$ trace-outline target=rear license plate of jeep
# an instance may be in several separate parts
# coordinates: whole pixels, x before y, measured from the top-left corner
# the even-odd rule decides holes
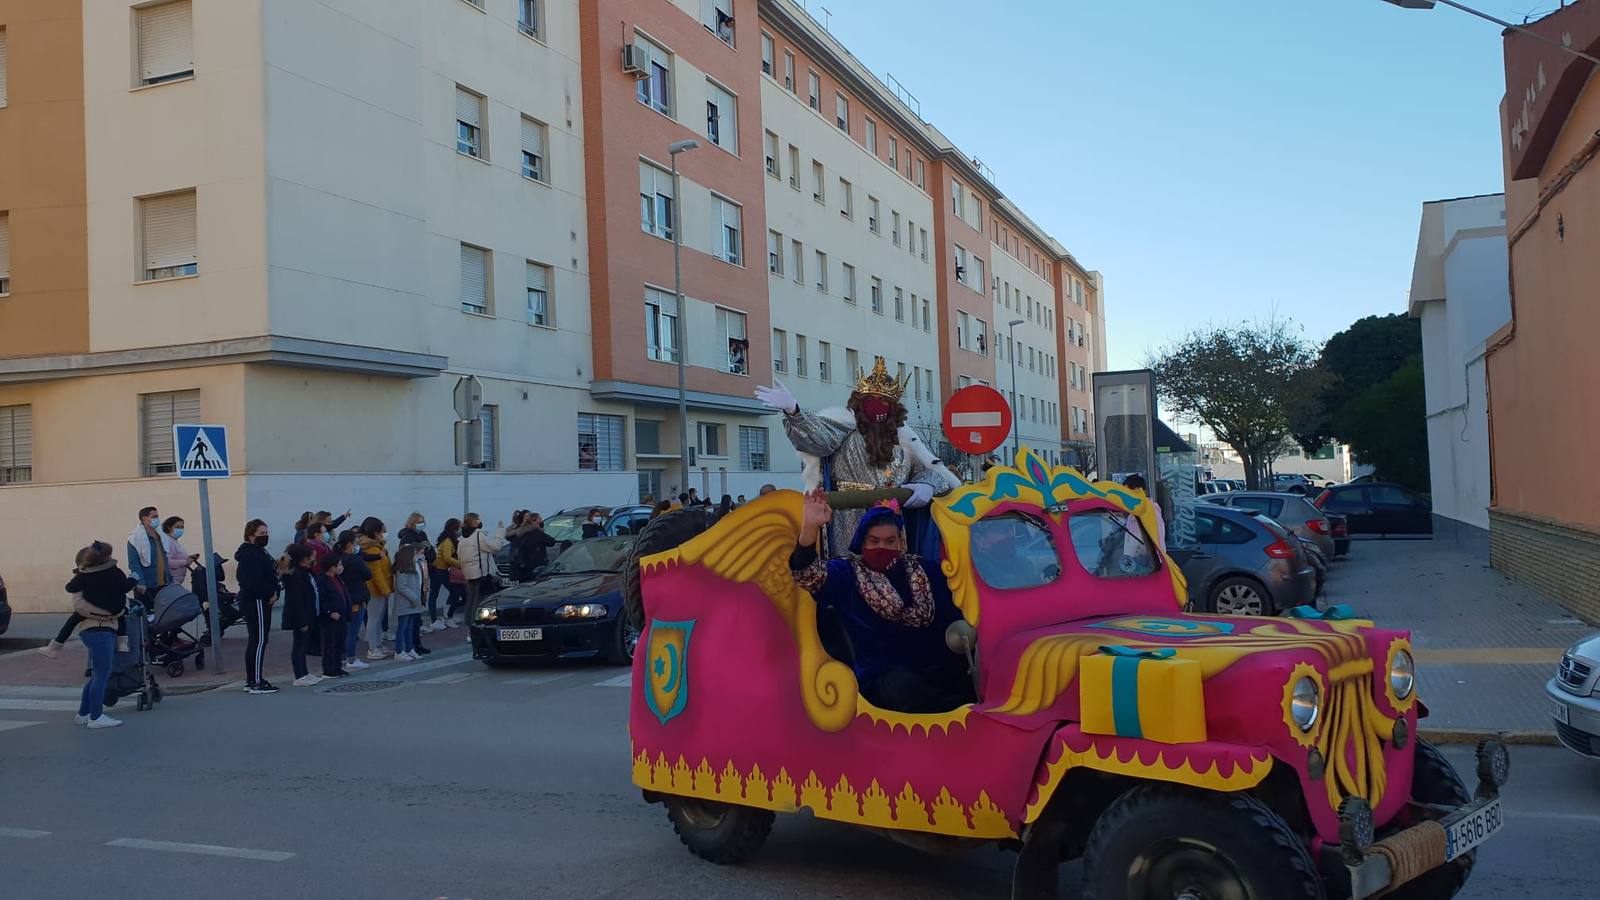
[[[1447,830],[1446,862],[1452,861],[1467,853],[1499,831],[1504,823],[1500,799],[1495,799],[1488,804],[1449,826]]]

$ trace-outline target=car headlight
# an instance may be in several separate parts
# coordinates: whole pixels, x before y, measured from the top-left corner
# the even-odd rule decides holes
[[[1410,696],[1414,688],[1415,680],[1414,662],[1410,653],[1403,649],[1399,649],[1392,655],[1389,666],[1388,675],[1390,688],[1397,699],[1403,700]]]
[[[491,606],[480,606],[475,610],[474,619],[477,622],[493,622],[497,620],[498,615],[498,611],[497,607]]]
[[[1304,732],[1309,732],[1317,721],[1320,714],[1321,696],[1316,680],[1308,676],[1302,676],[1294,686],[1291,702],[1291,711],[1294,722]]]
[[[594,618],[603,618],[609,613],[606,605],[585,603],[586,604],[568,604],[558,607],[554,612],[554,617],[562,619],[581,618],[587,619]]]

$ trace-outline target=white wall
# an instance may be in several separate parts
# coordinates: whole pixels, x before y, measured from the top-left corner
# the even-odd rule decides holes
[[[1491,195],[1424,205],[1412,290],[1411,313],[1421,321],[1432,499],[1434,514],[1487,531],[1490,488],[1485,351],[1487,339],[1511,319],[1503,196]]]
[[[933,387],[934,400],[912,400],[910,386],[905,399],[911,425],[938,425],[940,418],[938,323],[922,331],[919,305],[926,296],[937,318],[936,285],[934,267],[909,251],[909,222],[931,231],[935,213],[931,198],[808,107],[804,97],[791,94],[771,77],[762,76],[763,122],[757,128],[777,134],[781,178],[766,178],[766,227],[783,235],[784,273],[768,277],[772,327],[786,331],[788,371],[779,376],[806,409],[843,406],[853,388],[856,376],[846,365],[847,349],[857,350],[859,366],[870,371],[876,354],[884,356],[891,376],[903,362],[909,379],[919,367]],[[798,483],[799,460],[776,419],[772,427],[774,467]],[[825,206],[813,200],[812,159],[825,166]],[[795,283],[790,241],[798,239],[804,244],[804,284]],[[807,339],[807,371],[803,377],[793,370],[795,340],[802,333]],[[845,304],[843,265],[847,263],[856,268],[855,304]],[[797,146],[800,159],[799,191],[789,187],[789,144]],[[819,341],[831,343],[831,381],[820,380]],[[815,251],[828,254],[828,292],[819,291]],[[750,246],[759,249],[749,264],[765,266],[767,234],[751,234]],[[883,313],[872,312],[870,295],[873,276],[883,281]],[[844,218],[840,177],[852,183],[853,218]],[[868,230],[869,196],[880,200],[879,234]],[[895,320],[895,288],[901,289],[905,306],[904,321]],[[900,212],[902,243],[897,247],[892,241],[893,215]],[[913,326],[912,295],[917,297],[917,325]],[[755,146],[763,146],[764,134],[758,134]],[[751,335],[752,342],[771,337]]]

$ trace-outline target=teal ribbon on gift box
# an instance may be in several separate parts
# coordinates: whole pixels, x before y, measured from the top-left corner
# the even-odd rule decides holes
[[[1358,618],[1354,611],[1353,607],[1347,604],[1337,604],[1320,611],[1313,607],[1308,605],[1297,606],[1288,610],[1285,615],[1291,618],[1313,620],[1336,621],[1350,620]]]
[[[1112,700],[1113,726],[1118,736],[1142,739],[1142,726],[1140,721],[1138,695],[1138,667],[1143,661],[1173,658],[1176,652],[1173,648],[1145,649],[1115,645],[1099,646],[1100,654],[1114,657],[1112,665]]]

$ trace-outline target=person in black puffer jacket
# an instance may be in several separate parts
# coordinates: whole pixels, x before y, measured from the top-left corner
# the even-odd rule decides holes
[[[357,645],[366,617],[366,604],[370,598],[367,583],[371,578],[371,571],[362,558],[358,544],[358,533],[352,529],[340,534],[334,546],[335,553],[342,559],[341,581],[345,587],[350,605],[350,614],[347,620],[346,636],[344,650],[345,661],[344,668],[364,669],[370,666],[358,658]]]
[[[138,583],[117,566],[109,544],[97,541],[79,552],[74,576],[64,588],[77,596],[75,611],[83,620],[77,634],[89,652],[92,673],[82,692],[76,723],[97,729],[118,726],[122,722],[102,714],[106,686],[114,661],[118,622],[125,617],[128,593]]]
[[[292,633],[291,661],[295,678],[292,684],[302,687],[315,685],[322,680],[321,676],[310,674],[306,660],[308,651],[319,647],[319,619],[323,605],[322,588],[315,567],[314,551],[305,544],[296,544],[289,547],[286,552],[290,568],[284,579],[284,606],[281,616],[281,628]]]
[[[543,530],[544,520],[540,514],[530,512],[525,516],[520,543],[514,552],[518,565],[518,580],[524,582],[531,580],[536,572],[548,565],[549,560],[548,549],[558,543]]]
[[[276,562],[267,549],[270,539],[268,526],[263,520],[253,519],[245,526],[244,541],[235,553],[238,600],[249,630],[246,654],[247,694],[271,694],[278,690],[267,681],[262,668],[269,631],[271,606],[275,603],[280,584]]]

